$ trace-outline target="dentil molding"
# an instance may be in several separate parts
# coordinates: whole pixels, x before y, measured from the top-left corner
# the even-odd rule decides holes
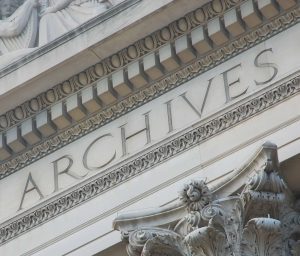
[[[199,75],[208,70],[257,44],[264,40],[297,23],[300,16],[299,8],[296,8],[278,17],[276,17],[270,22],[259,27],[245,35],[243,35],[203,57],[190,62],[177,71],[170,72],[170,74],[160,79],[156,82],[148,84],[145,88],[142,88],[133,94],[121,99],[114,105],[109,106],[91,116],[77,123],[57,134],[51,136],[32,146],[26,147],[26,149],[18,154],[15,154],[0,164],[0,179],[5,177],[24,167],[46,155],[47,155],[79,138],[111,121],[144,104]]]
[[[184,133],[161,145],[152,148],[140,156],[131,160],[120,166],[113,167],[105,174],[100,173],[92,177],[86,182],[77,186],[39,205],[33,210],[7,221],[0,226],[0,244],[5,243],[26,232],[76,207],[121,184],[186,151],[217,134],[228,129],[237,124],[283,101],[296,94],[300,91],[300,75],[288,81],[277,86],[267,91],[219,116]],[[200,202],[196,203],[190,200],[190,196],[185,194],[189,189],[189,185],[185,189],[186,192],[181,193],[180,197],[184,205],[188,205],[188,210],[198,209],[207,204],[212,198],[208,190],[203,186],[203,182],[192,182],[190,185],[196,187],[201,185],[202,193],[207,195],[201,198]],[[227,184],[231,184],[239,173],[233,173],[233,176],[218,188],[214,189],[215,195],[223,194],[222,189]],[[259,161],[251,161],[255,163],[269,158],[274,158],[274,153],[258,155],[254,158]],[[278,161],[276,156],[272,165],[274,169]],[[258,166],[248,165],[254,169]],[[269,194],[261,194],[267,198]],[[268,144],[264,147],[268,150]],[[235,189],[237,185],[232,185]]]

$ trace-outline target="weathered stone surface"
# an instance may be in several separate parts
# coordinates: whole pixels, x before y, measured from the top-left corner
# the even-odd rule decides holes
[[[141,213],[119,215],[114,222],[115,227],[121,231],[124,239],[127,243],[127,252],[129,256],[145,255],[145,253],[160,255],[193,255],[214,256],[235,255],[239,256],[294,255],[298,250],[299,237],[295,238],[295,232],[300,229],[300,224],[297,220],[300,216],[300,212],[289,190],[279,174],[279,166],[277,156],[277,149],[274,144],[267,142],[257,154],[239,170],[233,172],[227,180],[222,182],[210,190],[203,180],[193,180],[184,186],[179,193],[179,203],[173,203],[173,211],[180,208],[180,204],[187,208],[187,214],[171,227],[167,213],[172,211],[172,207],[159,209]],[[170,225],[168,229],[158,228],[153,220],[152,227],[142,222],[151,220],[156,215],[157,222],[161,227],[163,220],[165,225]],[[235,183],[241,187],[241,193],[237,195],[235,189],[231,186]],[[229,196],[224,198],[220,197],[220,192],[226,190]],[[246,175],[250,179],[246,181],[240,177]],[[145,228],[136,226],[141,223]],[[260,166],[258,171],[256,166]],[[241,184],[242,180],[246,182]]]

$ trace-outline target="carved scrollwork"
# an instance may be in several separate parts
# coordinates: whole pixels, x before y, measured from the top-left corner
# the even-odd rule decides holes
[[[151,232],[147,230],[137,230],[129,235],[129,244],[127,247],[127,251],[129,255],[140,255],[143,249],[143,248],[148,240],[154,237],[154,231]]]
[[[167,256],[188,256],[185,249],[183,245],[181,245],[181,238],[180,240],[176,237],[171,235],[168,235],[164,236],[157,236],[147,241],[147,242],[144,247],[141,255],[144,256],[158,256],[162,255]]]
[[[186,216],[178,222],[174,229],[175,232],[185,236],[186,235],[194,230],[200,226],[202,220],[201,213],[196,211],[191,211],[193,212],[189,212],[187,216]]]
[[[189,213],[177,223],[174,229],[178,236],[172,236],[171,241],[178,244],[174,248],[173,254],[165,254],[157,250],[159,241],[160,245],[165,243],[161,240],[164,236],[164,232],[158,230],[154,237],[160,237],[148,243],[146,252],[156,252],[152,254],[143,254],[142,252],[146,246],[146,242],[139,255],[155,255],[159,256],[166,255],[213,256],[300,256],[300,201],[295,201],[289,190],[283,182],[277,170],[264,168],[259,172],[254,171],[251,166],[251,179],[244,185],[241,194],[236,194],[223,198],[216,199],[207,204],[201,204],[197,205],[198,211],[190,211],[190,204],[185,205]],[[187,200],[191,202],[199,201],[201,194],[200,190],[204,187],[209,191],[203,180],[195,180],[185,186],[180,195],[181,200],[185,199],[183,203]],[[277,162],[276,146],[272,144],[272,151],[269,151],[269,144],[265,144],[267,149],[263,152],[266,159],[270,153],[272,159],[267,160],[266,166],[275,165]],[[193,201],[188,198],[189,194],[192,194]],[[167,243],[167,248],[172,243]],[[257,163],[257,159],[252,160]],[[170,230],[165,230],[165,232],[170,232]],[[152,240],[147,237],[147,241]]]
[[[250,179],[247,186],[247,189],[257,191],[264,191],[274,193],[281,193],[286,189],[286,185],[280,176],[275,172],[271,172],[267,167],[266,169],[258,172],[252,177]]]
[[[221,205],[217,204],[211,204],[209,205],[208,205],[201,210],[201,214],[202,218],[208,221],[212,219],[217,217],[218,216],[224,216],[224,212],[222,208],[221,209]]]
[[[171,256],[183,256],[187,255],[185,251],[185,247],[182,241],[182,237],[176,233],[172,231],[162,229],[154,228],[146,228],[140,229],[132,232],[129,236],[127,250],[128,255],[133,256],[156,256],[160,255]]]

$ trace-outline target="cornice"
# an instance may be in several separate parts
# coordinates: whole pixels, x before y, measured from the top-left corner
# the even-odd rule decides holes
[[[217,16],[221,15],[227,10],[246,0],[239,0],[235,1],[229,0],[219,1],[210,2],[198,9],[173,22],[160,30],[157,31],[112,55],[107,58],[59,84],[22,104],[0,116],[0,132],[18,124],[27,118],[31,117],[55,103],[60,101],[96,81],[122,68],[145,55],[156,50],[162,46],[189,32],[194,28],[200,25],[207,23],[207,21]]]
[[[194,60],[179,70],[173,72],[154,83],[148,84],[146,88],[142,88],[133,94],[121,100],[114,105],[110,106],[65,130],[48,138],[44,139],[41,143],[36,144],[10,159],[0,164],[0,179],[1,179],[13,173],[46,155],[47,155],[92,131],[108,123],[159,96],[210,69],[219,64],[261,42],[298,22],[300,16],[299,7],[281,16],[275,18],[270,22],[259,27],[246,34],[211,52],[204,57]]]
[[[52,198],[28,211],[4,223],[0,227],[0,244],[3,244],[44,223],[70,210],[123,183],[180,154],[194,147],[220,133],[225,131],[242,122],[294,96],[300,92],[300,75],[298,74],[289,80],[273,85],[262,93],[258,93],[251,99],[242,104],[233,107],[229,110],[206,122],[201,121],[195,128],[178,134],[158,145],[155,145],[144,153],[137,157],[133,157],[129,160],[121,165],[112,167],[104,173],[100,173],[92,177],[88,180],[62,193],[54,198]]]
[[[277,146],[270,142],[266,142],[257,149],[242,166],[226,174],[221,178],[217,178],[218,181],[213,185],[211,180],[207,182],[198,184],[205,189],[205,195],[201,204],[203,204],[213,198],[214,200],[235,195],[237,192],[242,190],[249,179],[249,177],[253,175],[263,166],[268,163],[270,167],[274,167],[273,171],[278,171],[279,169],[277,150]],[[188,205],[189,200],[188,200],[184,190],[182,189],[178,197],[168,204],[160,207],[157,207],[136,212],[121,213],[114,219],[113,228],[122,232],[128,232],[136,229],[140,227],[146,227],[153,226],[157,227],[168,226],[175,221],[178,221],[191,211],[190,207],[196,206],[192,204]],[[209,189],[211,193],[207,193]]]
[[[237,186],[231,184],[219,195],[207,185],[206,181],[202,178],[193,179],[181,187],[177,202],[173,204],[173,208],[160,207],[139,212],[120,214],[114,221],[114,229],[121,231],[122,239],[126,244],[126,251],[129,256],[144,255],[142,254],[171,256],[175,255],[220,255],[225,256],[234,255],[238,256],[245,255],[249,256],[255,255],[259,256],[268,255],[299,255],[299,239],[294,237],[300,226],[299,221],[300,214],[297,201],[278,172],[277,159],[277,146],[268,142],[252,162],[245,163],[244,168],[240,168],[240,174],[232,179]],[[226,196],[221,197],[224,191]]]
[[[37,49],[16,61],[3,68],[0,69],[0,78],[14,71],[22,66],[27,63],[37,58],[54,49],[58,46],[65,43],[65,42],[69,41],[97,25],[114,16],[142,0],[126,0],[112,7],[105,12],[101,14],[96,17],[89,20],[83,24],[76,28],[68,32],[56,39]]]

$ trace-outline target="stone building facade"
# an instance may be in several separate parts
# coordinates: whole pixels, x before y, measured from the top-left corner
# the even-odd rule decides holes
[[[300,256],[300,176],[299,172],[300,158],[300,121],[299,32],[300,6],[297,0],[26,0],[0,0],[0,255],[15,256],[43,255],[148,256],[152,255],[185,256],[257,255]]]

